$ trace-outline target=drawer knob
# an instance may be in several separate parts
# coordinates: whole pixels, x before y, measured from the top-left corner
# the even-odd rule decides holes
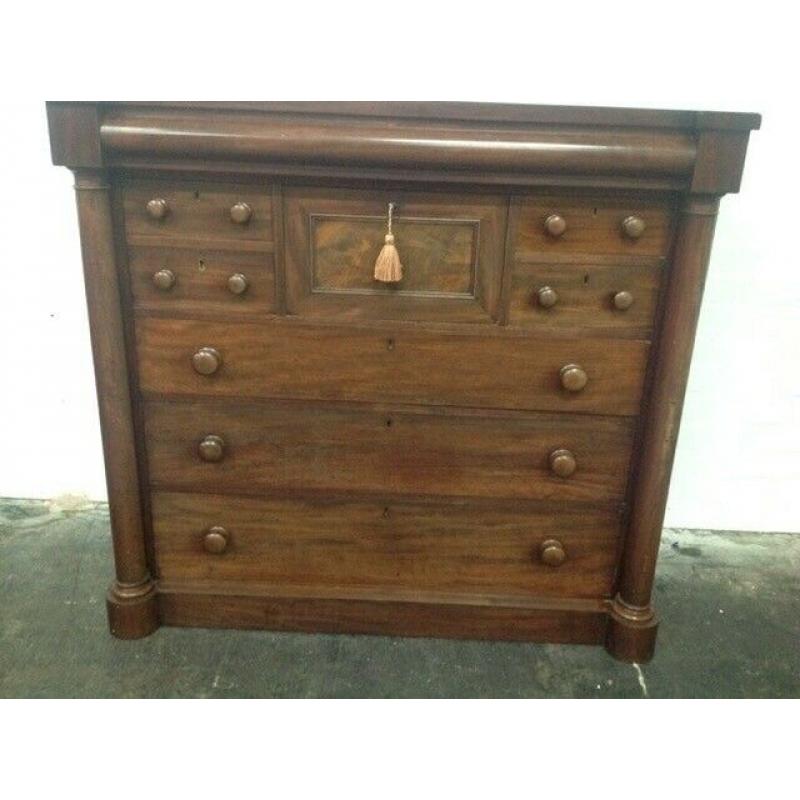
[[[630,215],[623,220],[622,225],[622,230],[625,236],[631,239],[639,239],[644,233],[646,229],[646,223],[641,217],[634,215]]]
[[[560,381],[563,388],[568,391],[573,392],[578,392],[584,389],[588,382],[588,378],[587,374],[583,368],[576,364],[567,364],[560,369]]]
[[[558,477],[563,478],[567,478],[573,475],[577,468],[577,463],[574,454],[570,451],[566,449],[558,449],[551,452],[549,458],[550,468],[552,473]]]
[[[146,206],[146,212],[151,219],[158,220],[163,220],[169,212],[169,207],[167,201],[162,198],[154,198],[149,201]]]
[[[567,556],[564,547],[558,540],[550,539],[542,543],[540,547],[540,558],[543,563],[548,566],[555,567],[561,566],[566,560]]]
[[[213,526],[205,534],[203,540],[204,549],[211,554],[223,554],[227,548],[229,540],[229,536],[228,532],[224,527],[218,526]]]
[[[225,454],[225,443],[221,436],[215,435],[207,435],[202,439],[198,445],[198,455],[204,461],[212,463],[216,463],[221,461]]]
[[[170,269],[162,269],[153,274],[152,279],[153,283],[158,290],[166,292],[172,289],[176,282],[176,276]]]
[[[229,277],[227,284],[230,292],[235,295],[242,295],[249,289],[249,282],[246,276],[241,273],[235,273]]]
[[[244,225],[248,223],[252,217],[253,212],[251,206],[244,202],[237,202],[230,208],[230,217],[233,222],[240,225]]]
[[[559,297],[555,289],[549,286],[543,286],[537,292],[537,299],[538,305],[544,308],[552,308],[558,303]]]
[[[544,226],[547,233],[554,238],[559,238],[564,234],[567,228],[567,222],[563,216],[556,214],[550,214],[545,220]]]
[[[192,365],[195,371],[199,374],[208,376],[213,374],[218,371],[222,363],[222,358],[218,351],[212,347],[201,347],[192,357]]]
[[[617,310],[624,311],[630,308],[634,302],[634,298],[631,292],[627,291],[619,291],[613,295],[613,305]]]

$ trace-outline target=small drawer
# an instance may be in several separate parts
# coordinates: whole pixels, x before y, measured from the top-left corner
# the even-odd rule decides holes
[[[635,266],[586,263],[559,264],[515,263],[509,307],[508,323],[512,326],[520,326],[544,331],[555,328],[572,330],[581,335],[602,335],[649,339],[653,329],[664,269],[663,262],[658,261]]]
[[[126,235],[129,243],[140,244],[140,237],[152,237],[197,240],[233,240],[257,249],[273,241],[271,192],[266,187],[249,184],[236,185],[196,182],[136,182],[124,185],[122,193]]]
[[[351,320],[404,320],[490,323],[496,318],[502,270],[507,201],[500,197],[334,189],[289,189],[285,198],[287,294],[288,311],[299,316]],[[374,267],[387,231],[388,204],[393,204],[393,233],[403,269],[402,280],[389,284],[375,280]]]
[[[599,598],[612,593],[620,529],[618,514],[614,509],[569,509],[559,512],[514,506],[490,508],[472,504],[433,504],[323,500],[270,499],[156,492],[151,499],[158,575],[163,581],[237,585],[240,591],[250,586],[313,588],[316,593],[363,589],[376,591],[441,592],[464,597],[497,595]]]
[[[670,204],[649,199],[595,199],[577,200],[573,197],[544,196],[526,198],[521,203],[516,228],[515,257],[540,257],[546,259],[573,254],[610,255],[667,256],[671,242],[673,213]]]
[[[128,250],[128,261],[133,298],[135,308],[143,310],[159,310],[192,313],[217,313],[234,317],[249,314],[257,315],[275,311],[275,273],[273,255],[268,253],[232,250],[130,246]]]
[[[239,324],[150,318],[136,321],[140,386],[145,392],[225,397],[282,398],[337,400],[589,413],[628,416],[638,415],[650,343],[639,340],[553,337],[548,339],[494,329],[490,335],[387,328],[376,329],[303,324],[274,318],[258,324],[248,321]]]
[[[237,494],[301,492],[352,492],[389,495],[498,498],[582,502],[617,502],[625,492],[634,425],[634,419],[565,415],[438,413],[427,409],[361,408],[350,405],[307,404],[286,402],[220,404],[206,401],[154,402],[146,404],[146,428],[151,480],[155,486]]]

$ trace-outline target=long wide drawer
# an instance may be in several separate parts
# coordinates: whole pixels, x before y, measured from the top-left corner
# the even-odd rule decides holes
[[[292,322],[273,322],[232,324],[150,318],[136,321],[140,387],[146,392],[237,397],[279,397],[578,412],[625,416],[638,414],[649,344],[638,340],[544,339],[500,334],[480,336],[444,332],[311,326]],[[562,386],[562,370],[569,365],[578,365],[588,377],[585,387],[573,392]],[[194,356],[206,347],[202,364],[203,374],[199,374]]]
[[[634,419],[540,414],[442,414],[423,409],[399,411],[391,409],[284,402],[237,403],[193,402],[148,402],[145,413],[150,479],[155,486],[192,491],[250,494],[323,491],[407,495],[502,498],[599,502],[618,501],[624,494],[632,445]],[[552,456],[559,452],[567,461],[561,477],[553,471]]]
[[[551,511],[514,508],[492,510],[467,504],[398,504],[328,501],[271,500],[196,494],[154,493],[152,505],[157,568],[160,580],[211,584],[232,582],[244,589],[249,585],[312,587],[317,594],[329,588],[331,596],[348,589],[438,591],[469,596],[491,594],[588,598],[607,596],[612,591],[619,538],[619,518],[612,509]]]

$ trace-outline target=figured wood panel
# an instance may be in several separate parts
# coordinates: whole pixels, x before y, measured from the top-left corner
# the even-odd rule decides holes
[[[138,180],[125,183],[123,190],[123,205],[126,232],[129,238],[152,237],[167,239],[186,239],[193,243],[197,240],[230,240],[242,242],[271,242],[273,238],[272,225],[272,201],[270,187],[265,185],[196,182],[176,180]],[[146,211],[147,203],[154,198],[161,198],[167,201],[169,211],[163,220],[152,220]],[[247,203],[252,210],[252,218],[245,224],[238,224],[232,221],[230,214],[231,207],[238,202]]]
[[[128,261],[134,305],[137,309],[187,313],[217,313],[225,315],[260,315],[275,311],[275,272],[273,255],[269,253],[204,247],[186,248],[128,246]],[[153,284],[153,274],[164,269],[170,270],[176,277],[175,285],[167,291],[160,290]],[[235,295],[228,288],[228,278],[237,273],[244,275],[249,283],[246,293]]]
[[[229,324],[182,320],[141,319],[136,323],[141,388],[146,392],[231,397],[279,397],[581,412],[626,416],[638,414],[649,343],[634,340],[536,339],[525,336],[481,336],[433,331],[369,329],[303,325],[287,321]],[[203,345],[217,348],[224,361],[214,375],[200,376],[191,366],[192,354]],[[582,392],[572,393],[560,388],[560,367],[574,362],[584,366],[590,381]]]
[[[437,320],[490,323],[496,315],[502,276],[506,199],[499,197],[337,189],[289,189],[286,194],[286,250],[288,311],[302,316],[359,320],[378,319]],[[403,279],[395,285],[374,281],[374,266],[387,230],[388,203],[395,203],[393,230],[403,269]]]
[[[492,416],[440,414],[425,411],[399,412],[390,408],[372,409],[278,402],[223,404],[197,401],[176,403],[151,402],[146,405],[146,427],[151,481],[155,486],[244,494],[316,491],[365,492],[382,495],[471,496],[544,500],[597,501],[620,500],[625,490],[633,433],[633,419],[538,415]],[[550,474],[549,453],[562,447],[573,451],[579,467],[567,480]],[[197,444],[209,433],[224,438],[225,458],[212,464],[198,459]]]
[[[515,248],[517,257],[545,259],[552,254],[572,254],[577,253],[591,255],[618,254],[667,257],[673,229],[673,208],[668,202],[644,198],[619,199],[611,197],[576,199],[571,196],[548,196],[528,196],[521,203]],[[631,214],[641,217],[647,226],[640,239],[631,239],[625,236],[622,229],[622,221]],[[545,220],[552,214],[563,216],[567,224],[566,232],[560,237],[552,237],[545,229]]]
[[[521,326],[544,332],[553,329],[571,329],[588,336],[601,335],[648,339],[652,334],[665,265],[658,264],[640,265],[598,264],[587,261],[575,263],[515,263],[509,307],[508,324],[514,326]],[[557,292],[558,300],[555,306],[548,308],[539,305],[537,294],[542,287],[550,287]],[[633,304],[626,310],[618,310],[613,303],[614,295],[622,290],[633,294]]]
[[[335,592],[337,588],[451,592],[466,596],[488,594],[589,598],[607,596],[612,590],[619,533],[617,512],[607,509],[588,512],[565,509],[563,513],[510,508],[493,510],[465,505],[275,500],[156,492],[153,497],[154,530],[160,579],[165,581],[224,582],[278,586],[314,586],[314,593]],[[542,564],[538,552],[543,541],[555,538],[563,544],[568,560],[558,568]],[[211,526],[223,526],[230,534],[226,552],[214,556],[203,549],[203,536]]]

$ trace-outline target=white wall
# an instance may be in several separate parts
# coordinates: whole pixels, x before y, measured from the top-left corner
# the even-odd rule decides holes
[[[302,26],[308,12],[270,9],[270,25],[288,31],[264,49],[257,24],[246,27],[215,19],[214,54],[170,36],[170,25],[181,19],[158,3],[159,29],[148,28],[146,2],[140,19],[126,19],[132,45],[143,41],[158,58],[133,59],[127,70],[112,66],[123,61],[120,41],[97,39],[87,51],[66,46],[56,27],[46,43],[59,70],[35,73],[4,106],[7,117],[0,128],[4,190],[0,194],[0,367],[3,456],[0,460],[0,496],[41,497],[80,492],[101,500],[105,491],[70,173],[50,166],[43,102],[45,98],[138,97],[169,98],[230,97],[231,77],[219,64],[236,65],[238,99],[416,98],[759,111],[764,115],[763,130],[752,136],[742,193],[724,199],[711,265],[668,508],[667,525],[681,527],[800,531],[800,293],[800,260],[797,255],[798,121],[796,88],[791,81],[800,71],[790,23],[778,3],[762,2],[755,15],[717,4],[671,3],[660,18],[649,16],[641,5],[606,3],[571,8],[568,21],[556,7],[493,2],[472,32],[447,37],[455,11],[413,2],[406,0],[391,24],[396,52],[384,60],[374,40],[380,25],[371,17],[369,28],[341,25],[343,3],[333,12],[316,9],[315,26]],[[340,33],[333,43],[326,31],[338,20]],[[274,68],[280,83],[263,79]],[[245,52],[259,55],[248,65]]]

